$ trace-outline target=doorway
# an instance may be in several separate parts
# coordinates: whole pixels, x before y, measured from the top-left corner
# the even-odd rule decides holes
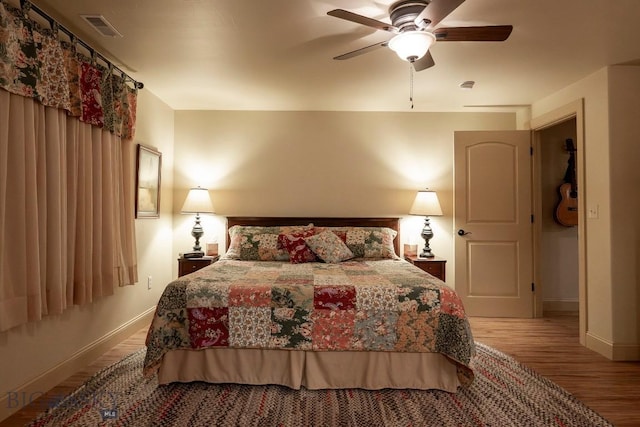
[[[578,214],[576,206],[577,191],[575,159],[576,119],[575,117],[538,131],[536,137],[538,162],[540,163],[538,181],[539,190],[534,193],[540,208],[537,231],[538,255],[536,266],[538,272],[537,283],[540,289],[541,309],[542,317],[546,312],[579,313],[579,297]]]
[[[535,317],[542,317],[546,306],[549,311],[555,308],[575,310],[575,294],[577,285],[577,300],[579,323],[579,340],[582,345],[586,345],[587,305],[587,282],[585,257],[586,251],[585,203],[584,136],[584,99],[579,99],[564,106],[531,119],[530,127],[533,132],[533,150],[541,155],[534,156],[533,172],[534,216],[542,220],[534,222],[534,282],[539,285],[540,292],[535,293]],[[556,224],[549,224],[549,206],[554,198],[557,204],[558,199],[557,190],[551,191],[552,183],[547,183],[547,189],[543,188],[543,156],[547,158],[545,167],[549,169],[549,173],[558,174],[557,170],[568,157],[564,145],[558,142],[558,138],[573,138],[575,153],[577,196],[576,204],[578,215],[577,225],[568,230],[554,228]],[[553,242],[562,241],[559,252],[564,252],[559,260],[550,260],[549,254],[545,251]],[[570,265],[562,271],[562,260]],[[543,204],[543,195],[552,198]],[[554,272],[559,275],[567,274],[567,276],[554,277]],[[564,280],[563,284],[557,285],[558,279]],[[543,209],[547,209],[546,215]]]
[[[522,151],[508,140],[521,132],[525,132],[528,142],[526,146],[527,159],[517,160],[518,167],[505,166],[508,162],[494,167],[504,169],[498,172],[483,166],[497,159],[497,156],[475,156],[483,162],[473,162],[467,158],[471,154],[470,143],[460,136],[478,134],[482,138],[482,132],[454,132],[454,175],[455,199],[454,208],[456,289],[460,294],[470,315],[497,317],[543,317],[546,302],[548,312],[560,309],[575,312],[577,303],[580,344],[586,345],[587,301],[586,255],[584,166],[584,106],[581,99],[534,118],[530,122],[530,131],[503,131],[498,137],[485,130],[486,144],[471,140],[474,146],[492,148],[502,141],[503,152],[511,147],[514,154]],[[509,182],[504,179],[483,180],[480,201],[491,200],[489,214],[500,212],[520,212],[497,220],[480,216],[473,221],[466,202],[475,199],[468,192],[468,172],[481,172],[489,170],[487,177],[492,178],[507,170],[523,172],[528,178],[519,188],[532,190],[526,198],[511,197],[519,203],[494,203],[495,195],[510,195],[509,191],[488,190],[488,184]],[[578,216],[577,225],[568,230],[553,223],[552,207],[557,204],[558,168],[562,179],[567,165],[567,151],[563,148],[567,138],[574,139],[577,192],[576,205]],[[533,236],[534,244],[511,244],[529,250],[528,255],[512,250],[510,259],[496,249],[505,249],[506,245],[488,241],[479,231],[471,228],[480,223],[507,223],[530,226],[528,234]],[[515,261],[507,264],[513,268],[502,274],[506,278],[510,273],[512,278],[501,282],[515,285],[498,287],[488,271],[498,271],[489,261],[500,259]],[[526,298],[527,289],[533,300],[533,309],[517,315],[507,310],[511,301]],[[494,257],[475,256],[474,249],[493,249]],[[551,175],[545,178],[545,203],[543,204],[543,156],[548,158],[544,162]],[[560,240],[563,244],[552,252],[548,247],[558,245]],[[562,253],[562,257],[549,259],[553,253]],[[571,264],[563,269],[562,259]],[[559,139],[563,143],[559,146],[552,142]],[[529,150],[532,145],[535,155],[530,156]],[[491,304],[473,304],[491,300]],[[488,203],[477,203],[478,207]],[[563,282],[557,286],[557,279]],[[534,220],[531,225],[531,212]],[[520,240],[511,238],[511,242]],[[514,262],[519,259],[525,262]]]

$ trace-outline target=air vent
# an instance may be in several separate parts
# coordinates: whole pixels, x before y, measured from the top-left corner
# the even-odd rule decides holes
[[[80,15],[90,26],[103,36],[108,37],[123,37],[123,35],[115,29],[115,27],[110,23],[101,15]]]
[[[475,82],[476,81],[466,81],[462,83],[460,83],[459,87],[462,89],[469,90],[473,89]]]

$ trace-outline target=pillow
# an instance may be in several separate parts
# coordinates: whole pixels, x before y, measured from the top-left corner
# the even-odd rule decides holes
[[[224,258],[242,260],[279,261],[289,261],[289,255],[286,249],[277,247],[279,234],[289,234],[313,229],[313,224],[303,226],[247,226],[235,225],[229,229],[230,244]]]
[[[316,233],[324,231],[331,231],[341,237],[355,257],[362,258],[385,258],[398,259],[393,243],[398,232],[388,227],[316,227]]]
[[[319,258],[328,263],[338,263],[353,258],[354,255],[344,242],[335,234],[328,230],[317,234],[316,234],[305,239],[307,245]]]
[[[297,232],[289,234],[280,234],[278,237],[278,247],[283,247],[288,252],[290,261],[292,263],[301,263],[318,261],[312,250],[305,244],[305,239],[315,234],[313,229],[301,232]]]

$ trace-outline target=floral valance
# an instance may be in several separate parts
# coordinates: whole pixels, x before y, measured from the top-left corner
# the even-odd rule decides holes
[[[0,0],[0,87],[12,93],[36,99],[44,105],[67,110],[69,114],[95,126],[102,127],[126,139],[134,138],[137,101],[137,89],[129,86],[124,76],[115,74],[112,68],[97,63],[95,59],[76,51],[74,40],[68,42],[61,40],[55,24],[53,29],[44,28],[28,16],[28,1],[23,9],[16,8]]]

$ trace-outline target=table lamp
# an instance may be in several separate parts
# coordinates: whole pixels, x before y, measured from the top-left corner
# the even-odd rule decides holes
[[[181,210],[181,214],[196,214],[195,223],[190,234],[195,238],[195,244],[193,247],[194,252],[201,252],[204,256],[199,241],[203,234],[203,229],[200,223],[200,213],[214,213],[212,202],[207,188],[198,187],[190,189],[185,201]]]
[[[439,201],[435,192],[428,190],[424,190],[418,192],[409,213],[412,215],[425,215],[425,223],[421,235],[425,241],[425,245],[419,256],[425,258],[433,258],[434,256],[431,251],[429,244],[430,239],[434,236],[433,231],[430,226],[430,221],[429,216],[437,216],[442,215],[442,212]]]

